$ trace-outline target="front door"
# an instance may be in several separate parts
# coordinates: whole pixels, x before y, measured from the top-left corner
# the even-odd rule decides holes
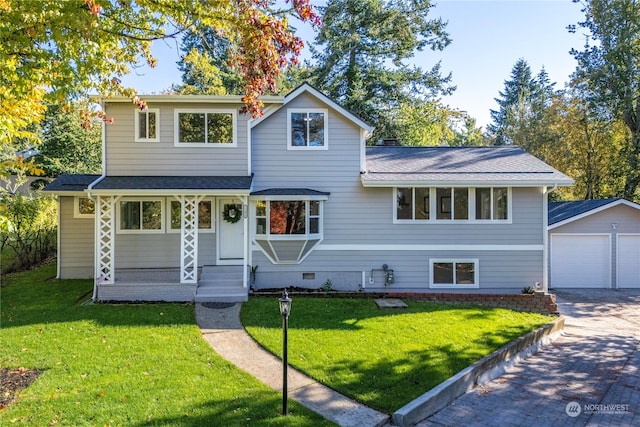
[[[242,204],[238,203],[238,199],[226,198],[218,198],[218,257],[221,264],[242,264],[244,252],[244,225],[242,208]]]

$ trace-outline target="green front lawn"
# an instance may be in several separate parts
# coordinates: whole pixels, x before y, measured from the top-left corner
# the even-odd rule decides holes
[[[427,302],[407,301],[408,309],[379,309],[371,299],[347,299],[294,297],[289,322],[289,363],[312,377],[342,393],[381,411],[391,413],[466,367],[518,337],[550,321],[548,316],[492,308],[452,306]],[[282,323],[276,298],[252,298],[243,307],[241,313],[242,322],[250,334],[267,349],[278,355],[282,354]]]
[[[26,368],[44,370],[43,374],[30,386],[19,394],[19,398],[0,411],[0,425],[60,425],[77,426],[118,425],[236,426],[240,425],[297,426],[333,425],[295,402],[290,402],[290,417],[280,417],[281,395],[219,357],[201,337],[194,320],[193,306],[188,304],[97,305],[81,306],[78,302],[86,299],[92,288],[92,282],[84,280],[50,280],[55,274],[55,265],[51,265],[29,272],[3,277],[0,306],[0,366],[7,368]]]

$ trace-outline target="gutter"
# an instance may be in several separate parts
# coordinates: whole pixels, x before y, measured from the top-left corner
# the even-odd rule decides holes
[[[106,159],[106,123],[103,123],[102,134],[102,175],[89,185],[86,191],[88,197],[94,201],[94,204],[97,208],[96,200],[91,193],[95,186],[105,179],[107,166]],[[97,289],[98,279],[96,273],[96,269],[99,264],[98,255],[96,248],[99,237],[99,229],[98,231],[99,218],[97,218],[98,212],[94,216],[94,285],[91,299],[85,304],[91,304],[95,302],[97,298]],[[105,104],[103,98],[99,98],[100,107],[105,111]]]

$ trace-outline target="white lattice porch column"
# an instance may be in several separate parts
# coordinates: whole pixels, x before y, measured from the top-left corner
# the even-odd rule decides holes
[[[203,196],[176,196],[181,204],[181,256],[180,277],[181,283],[189,284],[193,284],[197,283],[198,260],[198,205]]]
[[[96,271],[95,280],[101,284],[113,284],[115,281],[115,255],[114,251],[115,239],[115,211],[116,197],[112,196],[97,196],[96,201],[96,211],[97,215],[96,226],[96,239],[95,243],[96,247]]]

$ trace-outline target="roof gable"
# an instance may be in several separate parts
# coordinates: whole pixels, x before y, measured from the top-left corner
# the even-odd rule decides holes
[[[303,93],[307,93],[311,95],[322,102],[359,127],[370,133],[373,131],[373,127],[357,116],[309,84],[308,83],[304,83],[285,95],[283,105],[278,108],[265,109],[263,116],[250,122],[252,127],[253,127],[265,120],[281,108],[285,107],[288,103],[295,99]]]
[[[611,198],[609,199],[590,200],[559,202],[553,202],[549,203],[548,216],[548,228],[552,229],[578,220],[621,204],[640,210],[640,205],[621,198]]]

